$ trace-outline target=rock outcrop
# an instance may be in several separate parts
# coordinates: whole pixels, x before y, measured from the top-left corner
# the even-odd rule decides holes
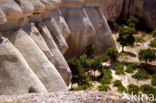
[[[36,94],[27,94],[23,95],[7,96],[0,96],[0,102],[3,103],[34,103],[65,103],[138,103],[142,101],[138,101],[138,102],[133,99],[135,101],[131,101],[124,98],[122,98],[122,94],[118,94],[107,92],[90,91],[82,91],[78,92],[78,91],[76,92],[59,92]],[[141,103],[145,103],[147,102],[143,102]]]
[[[118,19],[119,16],[135,15],[143,19],[145,22],[147,26],[148,27],[152,29],[156,27],[156,0],[100,0],[99,2],[102,9],[107,19],[108,20],[113,22]]]
[[[70,83],[71,79],[71,72],[69,67],[64,57],[64,55],[67,57],[77,56],[81,54],[87,45],[95,44],[97,49],[98,53],[104,52],[107,48],[115,46],[111,33],[111,31],[107,23],[107,21],[100,8],[97,0],[37,0],[0,0],[0,75],[0,90],[0,94],[21,94],[31,92],[37,92],[66,91],[67,87]]]

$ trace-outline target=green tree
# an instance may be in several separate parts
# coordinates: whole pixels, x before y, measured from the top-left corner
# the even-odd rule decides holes
[[[106,53],[109,57],[111,60],[111,62],[115,63],[114,62],[118,61],[118,57],[119,57],[118,51],[113,48],[108,48],[106,52]]]
[[[131,15],[131,17],[130,15],[127,21],[127,24],[131,27],[135,27],[139,22],[138,18],[136,18],[136,17]]]
[[[90,44],[92,45],[87,46],[85,52],[88,57],[89,57],[93,54],[95,53],[95,49],[96,49],[94,44]]]
[[[143,51],[143,49],[139,51],[138,56],[139,60],[141,61],[145,61],[147,65],[148,60],[149,61],[151,62],[156,60],[156,52],[150,49],[144,49]]]
[[[135,39],[133,35],[135,32],[135,28],[130,27],[126,27],[126,26],[118,29],[120,30],[117,32],[119,32],[119,36],[118,36],[117,40],[120,44],[122,47],[122,51],[124,51],[124,47],[130,45],[134,45]]]

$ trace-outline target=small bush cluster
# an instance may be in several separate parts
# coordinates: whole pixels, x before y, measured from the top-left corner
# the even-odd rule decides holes
[[[145,80],[150,79],[150,75],[147,73],[148,72],[143,69],[141,69],[139,68],[137,73],[132,76],[134,78],[138,80]]]
[[[153,33],[151,33],[153,37],[156,37],[156,28],[151,32]]]
[[[92,45],[87,46],[85,52],[88,57],[92,56],[92,53],[93,55],[96,51],[94,50],[96,49],[94,44],[90,44]]]
[[[149,95],[150,94],[154,94],[152,95],[156,96],[156,89],[153,87],[149,85],[145,84],[141,86],[141,91],[146,94]]]
[[[113,82],[113,86],[116,87],[122,86],[121,80],[117,80]]]
[[[112,79],[112,73],[110,69],[103,69],[102,72],[102,78],[100,80],[101,83],[104,84],[110,84]]]
[[[121,93],[124,92],[126,93],[127,91],[127,89],[122,85],[121,80],[117,80],[113,82],[113,86],[118,88],[117,91]]]
[[[89,76],[85,74],[83,67],[80,62],[75,56],[74,58],[70,59],[67,61],[69,65],[72,72],[72,83],[74,84],[75,83],[79,83],[77,84],[81,87],[78,87],[81,89],[82,88],[86,89],[84,88],[89,87],[91,86],[90,81],[90,77]]]
[[[126,68],[125,72],[130,73],[135,73],[133,72],[137,69],[134,69],[137,67],[133,64],[128,64],[127,68]]]
[[[150,42],[149,46],[155,48],[156,48],[156,40],[154,40]]]
[[[108,91],[112,89],[108,86],[104,85],[100,86],[98,88],[99,91]]]
[[[124,75],[125,74],[124,71],[124,64],[118,63],[116,67],[115,66],[115,71],[117,75]]]
[[[136,85],[132,84],[129,84],[128,87],[128,92],[130,95],[133,91],[133,94],[138,94],[140,90],[140,87]]]
[[[154,86],[156,86],[156,73],[152,75],[152,79],[151,84]]]
[[[144,41],[143,37],[140,37],[136,36],[135,38],[135,42],[143,42]]]
[[[122,85],[120,86],[119,86],[117,90],[119,93],[123,93],[123,92],[127,93],[127,89]]]

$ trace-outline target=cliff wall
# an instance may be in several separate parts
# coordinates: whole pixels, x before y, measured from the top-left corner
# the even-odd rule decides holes
[[[97,49],[98,53],[103,53],[107,48],[111,47],[115,47],[114,41],[111,34],[111,31],[107,23],[107,21],[100,8],[97,0],[34,0],[0,0],[0,75],[0,95],[5,94],[19,94],[35,92],[67,91],[67,87],[70,83],[71,79],[71,72],[69,67],[64,57],[64,56],[69,57],[77,56],[81,54],[87,45],[95,44]]]

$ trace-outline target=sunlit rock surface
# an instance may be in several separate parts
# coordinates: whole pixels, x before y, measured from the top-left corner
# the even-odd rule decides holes
[[[4,74],[7,72],[13,74],[0,75],[0,83],[4,85],[0,85],[0,94],[21,94],[31,92],[40,92],[67,91],[67,87],[70,84],[72,76],[71,71],[64,56],[68,58],[75,56],[78,56],[84,51],[85,47],[91,44],[96,44],[97,53],[104,53],[107,48],[111,47],[115,47],[114,41],[112,37],[111,32],[106,19],[98,5],[98,0],[26,0],[0,0],[0,74]]]

